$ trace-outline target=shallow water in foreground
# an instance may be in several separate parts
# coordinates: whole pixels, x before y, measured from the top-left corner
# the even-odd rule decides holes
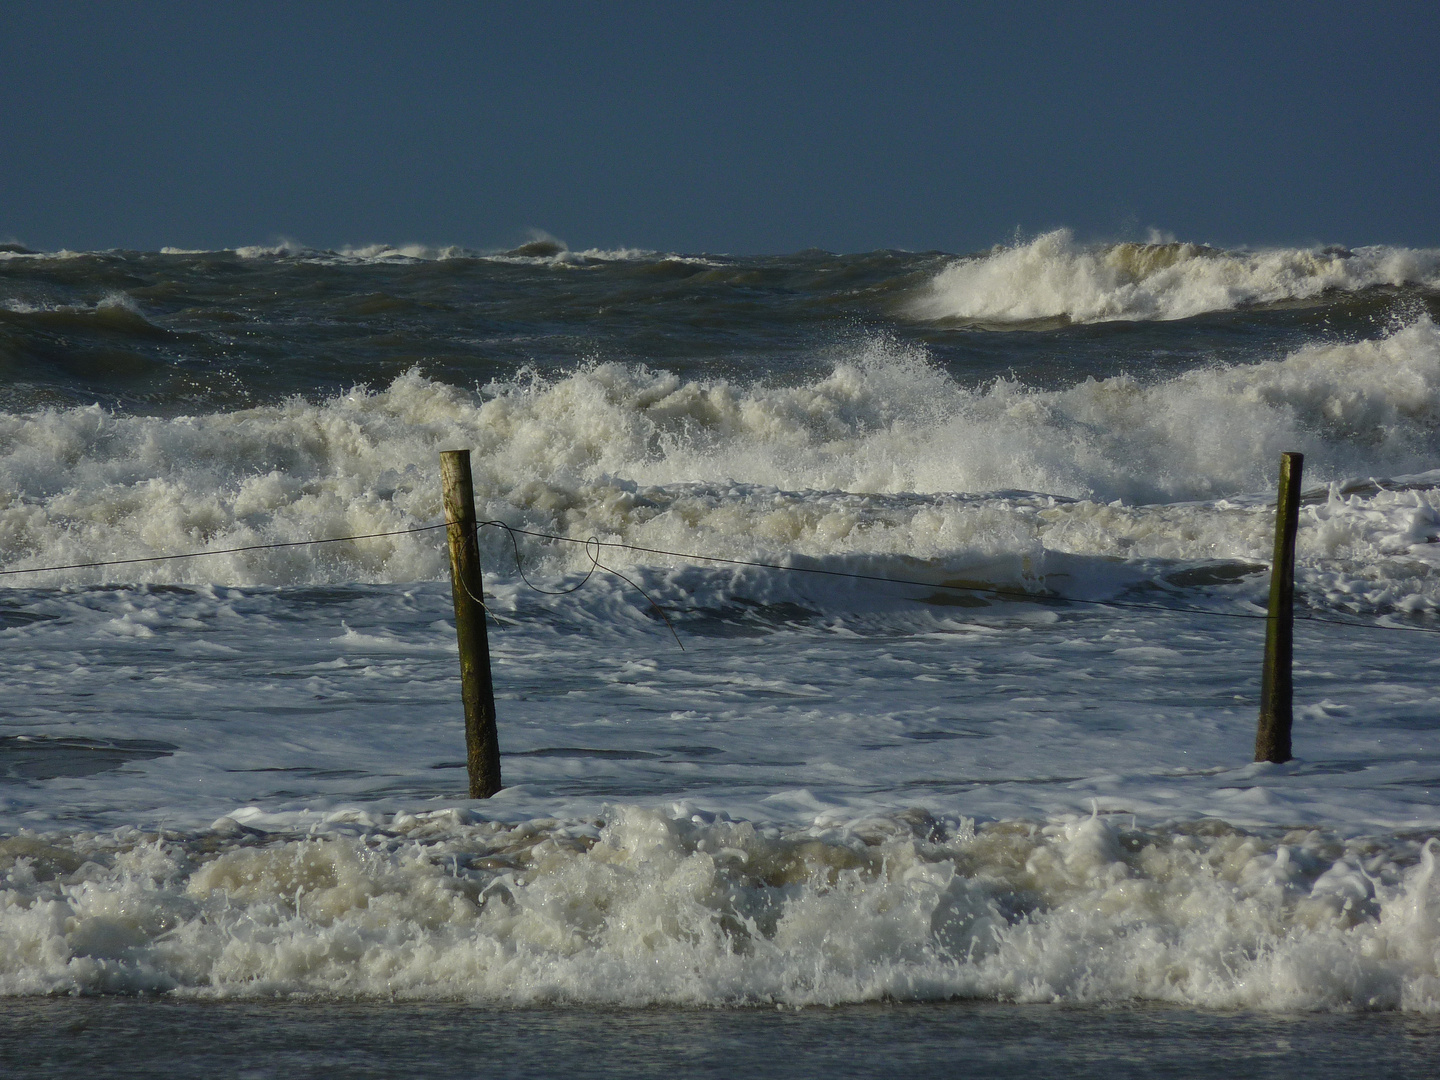
[[[1440,1018],[1401,1014],[1271,1015],[1160,1008],[1076,1008],[975,1003],[884,1004],[830,1008],[718,1010],[533,1008],[515,1011],[440,1004],[354,1003],[183,1003],[142,1000],[42,999],[9,1002],[0,1017],[0,1058],[12,1080],[153,1076],[161,1059],[167,1078],[286,1078],[424,1076],[430,1080],[497,1075],[512,1077],[849,1077],[893,1075],[912,1077],[1128,1077],[1245,1078],[1419,1077],[1429,1075],[1440,1055]]]

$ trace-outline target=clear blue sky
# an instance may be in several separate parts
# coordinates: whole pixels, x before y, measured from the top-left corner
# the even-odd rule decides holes
[[[1064,224],[1091,238],[1141,235],[1151,225],[1191,240],[1233,244],[1314,243],[1440,245],[1440,2],[1422,3],[573,3],[69,2],[0,2],[0,236],[43,248],[224,247],[286,237],[320,247],[387,241],[501,247],[541,228],[578,247],[625,245],[684,251],[781,252],[807,247],[971,250]]]

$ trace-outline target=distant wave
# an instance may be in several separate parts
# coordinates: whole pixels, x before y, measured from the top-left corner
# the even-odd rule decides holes
[[[1379,247],[1229,251],[1191,243],[1129,243],[1090,245],[1078,244],[1068,229],[1043,234],[1029,243],[997,248],[987,255],[959,260],[939,272],[908,308],[914,318],[998,325],[1061,321],[1088,323],[1121,320],[1177,320],[1208,312],[1315,298],[1329,291],[1357,291],[1376,286],[1417,285],[1440,288],[1440,250]]]
[[[675,261],[705,265],[713,265],[713,260],[640,248],[593,248],[572,250],[564,242],[545,234],[540,234],[525,243],[510,249],[478,249],[455,245],[391,244],[380,243],[328,249],[313,248],[289,241],[266,245],[241,246],[232,250],[240,259],[286,258],[331,265],[405,264],[419,262],[439,262],[462,259],[520,265],[570,267],[617,262]],[[189,255],[198,253],[174,248],[163,248],[161,254]]]
[[[395,244],[379,243],[319,249],[293,240],[281,239],[271,243],[216,249],[163,246],[155,254],[177,257],[228,255],[244,260],[285,259],[322,265],[376,265],[471,260],[517,265],[579,267],[619,262],[667,262],[709,266],[724,264],[724,258],[688,255],[642,248],[591,248],[572,250],[562,241],[543,235],[509,249],[479,249],[456,245]],[[0,245],[0,260],[68,260],[124,254],[149,254],[118,249],[94,251],[34,251],[16,244]]]
[[[146,334],[161,334],[161,330],[146,319],[136,301],[125,292],[111,291],[94,304],[35,303],[17,299],[0,301],[0,321],[7,316],[16,316],[55,328],[103,326]]]

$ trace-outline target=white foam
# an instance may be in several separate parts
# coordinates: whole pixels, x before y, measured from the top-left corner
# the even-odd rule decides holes
[[[440,520],[437,452],[471,446],[481,514],[543,531],[726,557],[839,559],[853,569],[1007,582],[1122,584],[1096,559],[1267,560],[1269,526],[1263,507],[1278,452],[1304,450],[1309,484],[1335,483],[1330,501],[1306,508],[1301,583],[1338,603],[1431,610],[1437,509],[1433,484],[1395,492],[1348,482],[1423,472],[1436,461],[1440,386],[1440,331],[1424,318],[1375,340],[1307,347],[1280,361],[1191,372],[1150,386],[1124,376],[1042,393],[1007,381],[968,389],[929,365],[923,353],[874,339],[824,377],[792,387],[690,379],[638,366],[595,364],[554,380],[526,378],[488,388],[485,400],[410,372],[379,392],[362,389],[317,404],[298,400],[240,412],[170,419],[118,416],[96,407],[0,415],[0,549],[7,569],[396,531]],[[436,536],[366,539],[329,548],[253,552],[70,574],[61,580],[135,580],[272,584],[431,579],[445,573]],[[530,558],[547,558],[550,570],[584,569],[586,555],[527,540]],[[490,536],[490,559],[505,558],[506,541]],[[667,561],[611,551],[611,561]]]
[[[288,996],[438,998],[521,1003],[557,1000],[609,1004],[807,1004],[962,997],[1048,1002],[1147,1000],[1219,1008],[1440,1010],[1440,892],[1436,891],[1434,843],[1349,841],[1317,830],[1261,837],[1221,826],[1184,833],[1122,829],[1100,818],[1074,818],[1050,825],[937,821],[922,813],[787,830],[691,813],[615,806],[595,820],[468,823],[464,814],[341,819],[310,839],[269,839],[226,818],[210,838],[188,843],[129,834],[0,840],[0,994],[153,991],[204,997]]]
[[[1083,323],[1117,320],[1170,320],[1245,306],[1313,299],[1330,290],[1352,292],[1380,285],[1418,284],[1432,289],[1440,285],[1440,250],[1384,247],[1227,251],[1189,243],[1081,245],[1064,229],[1041,235],[1029,243],[997,248],[986,256],[958,260],[940,272],[910,306],[911,315],[924,319],[957,319],[991,326],[1059,319]]]

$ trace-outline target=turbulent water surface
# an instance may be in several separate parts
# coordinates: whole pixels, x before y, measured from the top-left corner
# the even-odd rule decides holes
[[[1227,251],[1186,243],[1083,245],[1062,231],[971,256],[900,252],[743,258],[568,249],[546,240],[503,254],[421,249],[0,253],[0,681],[0,994],[159,993],[175,999],[433,1000],[499,1008],[845,1004],[952,1000],[1199,1009],[1440,1011],[1440,541],[1440,251],[1387,248]],[[464,745],[442,532],[414,531],[441,521],[438,451],[471,447],[479,515],[529,533],[481,532],[506,788],[487,803],[464,800]],[[1251,764],[1277,457],[1306,454],[1299,544],[1295,761]]]

